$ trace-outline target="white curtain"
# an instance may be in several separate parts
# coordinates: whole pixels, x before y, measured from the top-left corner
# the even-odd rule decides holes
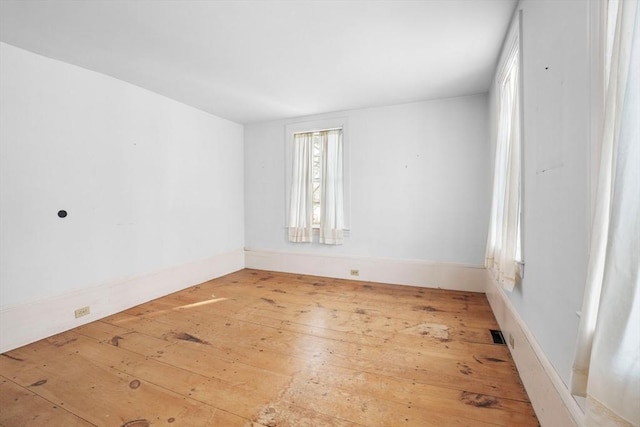
[[[499,110],[492,209],[485,261],[486,267],[491,271],[498,282],[507,290],[511,291],[521,278],[520,233],[521,161],[521,142],[519,96],[519,67],[518,40],[516,36],[507,47],[508,51],[498,76]]]
[[[289,241],[294,242],[312,242],[313,236],[312,232],[313,228],[312,219],[312,173],[313,133],[301,133],[294,135],[292,180],[290,198],[289,224],[288,231]]]
[[[605,118],[595,211],[585,292],[570,388],[575,395],[586,396],[586,425],[591,426],[640,426],[640,154],[640,88],[639,84],[640,68],[638,23],[640,10],[636,0],[610,1],[610,20],[615,26],[613,41],[611,47],[605,110]]]
[[[322,159],[321,210],[319,237],[320,243],[329,244],[341,244],[343,240],[344,219],[343,198],[343,167],[342,130],[330,130],[321,133]]]
[[[321,155],[320,170],[320,223],[315,225],[319,230],[319,243],[336,245],[343,243],[344,215],[343,160],[343,142],[341,128],[316,132],[299,133],[294,135],[293,148],[292,183],[291,188],[288,235],[291,242],[312,242],[314,225],[313,214],[313,198],[314,138],[319,138]]]

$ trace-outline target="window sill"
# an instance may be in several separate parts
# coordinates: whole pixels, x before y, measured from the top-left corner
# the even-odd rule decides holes
[[[313,227],[312,231],[313,233],[313,237],[318,237],[319,235],[319,227]],[[343,228],[344,237],[346,238],[350,237],[350,230],[349,228],[345,228],[344,230]],[[288,227],[284,227],[285,234],[288,235]]]

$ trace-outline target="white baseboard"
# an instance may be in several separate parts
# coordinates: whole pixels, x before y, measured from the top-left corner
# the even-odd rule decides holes
[[[491,273],[487,271],[486,295],[506,341],[535,412],[542,427],[556,427],[583,426],[584,413],[573,397],[529,330],[526,324],[516,311],[505,292],[494,280]],[[509,342],[511,336],[514,341],[514,347]]]
[[[486,283],[485,267],[479,266],[449,263],[439,263],[420,260],[410,260],[318,254],[301,253],[245,248],[245,264],[246,268],[346,279],[415,286],[477,292],[485,292]],[[359,276],[350,275],[352,269],[359,270]]]
[[[13,349],[116,313],[134,306],[236,271],[244,268],[244,251],[242,249],[217,255],[204,259],[172,267],[140,276],[127,278],[72,292],[7,308],[0,310],[0,353]],[[90,306],[90,315],[76,319],[74,315],[75,309]]]

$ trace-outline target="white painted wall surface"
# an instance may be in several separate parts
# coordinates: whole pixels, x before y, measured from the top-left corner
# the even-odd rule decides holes
[[[118,80],[68,64],[42,57],[6,44],[0,46],[0,309],[61,295],[201,260],[243,248],[243,129],[241,125],[219,118]],[[60,219],[57,215],[59,209],[68,210],[68,218]]]
[[[525,268],[523,283],[507,296],[565,385],[569,380],[579,319],[575,313],[581,309],[588,253],[590,148],[589,139],[589,107],[588,2],[565,0],[544,1],[536,0],[523,0],[519,6],[523,11],[524,143],[524,251]],[[490,132],[495,138],[495,128]]]
[[[318,116],[248,125],[245,129],[245,235],[246,248],[304,253],[420,260],[471,265],[483,265],[489,210],[489,185],[488,102],[486,94],[376,108],[355,110]],[[341,246],[288,243],[285,232],[285,127],[293,123],[328,119],[334,117],[345,117],[348,122],[346,145],[348,150],[350,183],[350,233]]]

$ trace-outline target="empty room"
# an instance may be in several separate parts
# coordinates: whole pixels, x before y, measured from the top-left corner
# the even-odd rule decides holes
[[[0,426],[247,426],[256,427],[339,426],[640,426],[640,226],[639,13],[637,0],[224,0],[0,0]]]

